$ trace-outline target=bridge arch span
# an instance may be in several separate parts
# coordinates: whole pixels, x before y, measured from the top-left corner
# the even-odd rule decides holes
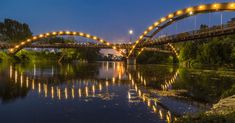
[[[11,54],[15,54],[22,49],[27,45],[37,41],[40,39],[52,37],[57,36],[64,36],[68,35],[73,36],[78,36],[93,40],[99,43],[101,43],[107,46],[109,46],[113,49],[117,51],[122,55],[125,56],[125,55],[118,47],[111,43],[99,37],[91,35],[87,33],[72,31],[56,31],[58,32],[54,31],[56,32],[49,32],[33,36],[23,41],[22,41],[18,44],[17,44],[13,47],[9,49],[9,53]]]
[[[227,12],[235,11],[235,2],[227,2],[225,3],[220,3],[204,4],[196,6],[194,6],[178,10],[172,13],[171,13],[155,22],[144,31],[135,42],[132,47],[127,57],[130,57],[135,49],[138,45],[138,44],[143,42],[147,40],[147,41],[151,39],[162,30],[172,24],[176,22],[184,19],[188,17],[194,16],[198,14],[203,14],[207,13],[216,12],[229,11]]]

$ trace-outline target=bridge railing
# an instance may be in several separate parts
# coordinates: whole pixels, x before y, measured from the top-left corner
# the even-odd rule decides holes
[[[167,36],[162,36],[154,39],[148,42],[146,42],[140,45],[140,46],[144,47],[145,46],[158,45],[170,43],[174,43],[182,41],[197,39],[204,38],[212,36],[218,36],[226,34],[230,34],[235,32],[235,22],[231,23],[229,23],[221,25],[219,25],[207,28],[185,32],[173,35]]]
[[[117,48],[124,49],[128,49],[133,45],[131,44],[127,44],[123,43],[113,44],[109,46],[103,44],[95,43],[55,43],[51,44],[45,43],[34,43],[32,44],[26,45],[25,48],[83,48],[81,47],[90,48],[99,48],[110,49],[113,47],[111,46],[116,46]],[[14,44],[2,43],[0,43],[0,49],[8,49],[14,47]]]

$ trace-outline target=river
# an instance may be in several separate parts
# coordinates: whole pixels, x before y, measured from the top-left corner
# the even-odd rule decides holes
[[[219,70],[214,68],[205,68],[201,69],[183,68],[177,66],[165,65],[146,65],[128,66],[121,62],[98,62],[94,63],[78,63],[68,64],[46,63],[14,64],[0,63],[0,118],[2,122],[7,123],[23,122],[26,123],[47,123],[55,122],[60,123],[69,122],[73,123],[82,122],[91,123],[95,122],[110,123],[163,123],[173,121],[186,114],[193,115],[210,109],[212,105],[216,103],[223,97],[229,95],[229,91],[235,84],[235,70],[231,69],[223,69]]]

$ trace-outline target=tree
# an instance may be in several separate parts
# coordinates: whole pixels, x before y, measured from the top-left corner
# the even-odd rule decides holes
[[[223,65],[221,64],[231,63],[232,59],[231,54],[232,54],[233,46],[233,41],[229,38],[224,38],[224,37],[220,39],[219,38],[215,38],[211,41],[202,45],[198,51],[198,53],[197,58],[200,63],[207,64],[216,64]]]
[[[231,54],[232,63],[235,63],[235,47],[234,47]]]
[[[10,43],[14,43],[19,42],[26,39],[27,38],[31,37],[32,35],[32,33],[28,25],[24,23],[21,23],[15,20],[9,19],[5,19],[3,23],[2,21],[0,24],[0,34],[6,38],[6,37],[9,38],[9,41],[6,42]]]
[[[74,38],[70,38],[58,37],[48,37],[50,38],[46,38],[44,39],[39,41],[38,43],[43,44],[52,44],[59,43],[63,44],[72,43],[76,43],[76,40]]]
[[[203,24],[201,24],[200,27],[200,29],[206,29],[210,26]]]
[[[157,52],[153,52],[145,51],[137,57],[137,62],[141,64],[162,64],[169,63],[173,63],[173,56],[172,58],[170,54],[169,54]]]
[[[185,61],[193,59],[195,59],[197,55],[198,45],[197,43],[193,42],[186,42],[186,44],[185,42],[181,48],[180,53],[180,59],[181,61]]]

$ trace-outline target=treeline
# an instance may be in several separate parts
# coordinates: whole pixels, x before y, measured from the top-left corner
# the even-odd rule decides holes
[[[174,63],[174,57],[170,54],[163,53],[150,51],[142,51],[144,52],[140,54],[137,58],[137,62],[140,64],[170,64]]]
[[[217,38],[213,38],[209,39],[195,41],[184,43],[182,43],[175,46],[180,50],[179,57],[180,63],[187,65],[196,65],[194,66],[203,65],[220,65],[218,66],[225,65],[234,65],[235,61],[235,35],[230,35],[232,36],[225,36]]]

